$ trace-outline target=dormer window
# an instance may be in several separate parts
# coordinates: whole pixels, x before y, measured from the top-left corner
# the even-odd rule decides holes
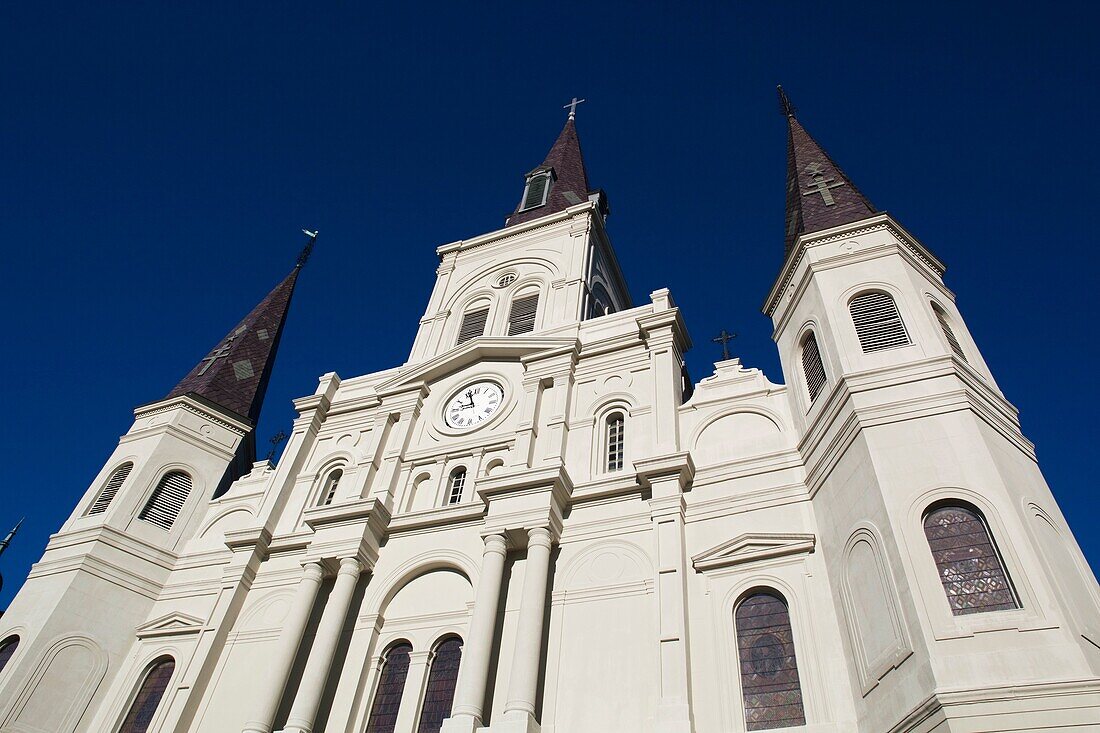
[[[545,205],[553,180],[553,169],[537,169],[528,176],[523,198],[523,202],[520,210],[523,211]]]

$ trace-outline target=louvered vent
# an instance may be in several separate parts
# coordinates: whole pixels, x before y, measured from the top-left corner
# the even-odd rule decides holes
[[[863,352],[867,353],[909,345],[911,343],[893,298],[889,294],[882,292],[869,292],[854,298],[850,305],[850,311]]]
[[[514,336],[534,331],[539,296],[534,295],[518,298],[512,301],[509,317],[508,336]]]
[[[461,344],[472,339],[483,335],[485,330],[489,309],[485,308],[469,311],[464,314],[460,327],[457,344]]]
[[[185,472],[173,471],[165,475],[160,481],[139,515],[139,519],[146,521],[169,531],[183,507],[187,499],[192,486],[191,479]]]
[[[948,321],[945,313],[938,307],[934,305],[932,307],[935,313],[940,326],[949,345],[953,353],[961,360],[968,363],[968,361],[962,348]]]
[[[114,472],[96,499],[90,510],[88,511],[88,515],[94,515],[102,513],[106,511],[113,499],[133,468],[133,463],[125,463]]]
[[[815,335],[811,333],[803,340],[802,359],[806,382],[811,403],[816,400],[827,380]]]
[[[536,207],[544,204],[548,185],[550,178],[549,174],[540,174],[529,179],[525,198],[522,209],[527,209]]]

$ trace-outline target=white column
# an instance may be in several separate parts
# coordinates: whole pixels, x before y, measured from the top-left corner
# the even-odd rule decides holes
[[[658,563],[656,585],[660,635],[659,643],[661,696],[658,702],[655,730],[661,733],[691,733],[694,729],[691,705],[690,672],[687,639],[686,580],[686,561],[684,535],[684,501],[673,481],[654,482],[650,501],[651,519],[656,537]]]
[[[503,536],[495,534],[486,537],[481,571],[467,641],[464,646],[451,717],[444,720],[443,731],[464,731],[470,733],[481,725],[500,595],[508,543]]]
[[[267,677],[263,682],[255,699],[253,713],[245,724],[244,733],[271,733],[274,720],[299,647],[322,581],[323,573],[319,563],[311,562],[303,565],[303,575],[300,581],[289,613],[286,619],[275,652],[258,672],[267,671]]]
[[[354,558],[345,558],[341,560],[334,587],[328,599],[317,629],[316,635],[285,729],[286,733],[311,733],[320,703],[351,602],[362,568],[360,562]]]
[[[533,721],[541,656],[542,629],[545,613],[548,577],[552,543],[550,531],[545,526],[528,530],[528,546],[520,611],[517,626],[517,635],[505,712],[506,718],[524,718]]]
[[[409,654],[410,662],[394,728],[395,731],[415,731],[418,726],[418,716],[425,691],[431,660],[433,654],[431,650],[413,651]]]

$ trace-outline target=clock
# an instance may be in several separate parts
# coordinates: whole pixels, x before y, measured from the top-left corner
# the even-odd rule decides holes
[[[468,429],[473,428],[487,421],[496,414],[503,402],[503,390],[498,383],[490,381],[476,381],[457,391],[447,402],[444,409],[444,420],[447,426],[458,429]]]

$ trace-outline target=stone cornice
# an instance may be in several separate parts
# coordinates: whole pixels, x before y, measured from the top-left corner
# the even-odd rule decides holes
[[[442,262],[445,255],[493,244],[505,242],[533,232],[554,227],[554,226],[581,216],[585,216],[595,213],[597,209],[597,202],[585,201],[555,214],[497,230],[465,240],[460,240],[439,246],[436,251]],[[593,215],[593,219],[599,219]]]
[[[788,255],[777,279],[762,306],[763,313],[768,317],[772,317],[782,295],[790,284],[798,267],[808,250],[812,247],[854,237],[873,232],[885,230],[916,257],[942,277],[946,267],[931,251],[893,219],[890,215],[885,212],[855,223],[800,236],[798,242]]]
[[[250,422],[233,412],[223,408],[208,400],[201,400],[190,394],[179,396],[139,406],[134,410],[135,420],[148,417],[178,409],[182,409],[238,434],[243,435],[252,430],[253,426]]]

